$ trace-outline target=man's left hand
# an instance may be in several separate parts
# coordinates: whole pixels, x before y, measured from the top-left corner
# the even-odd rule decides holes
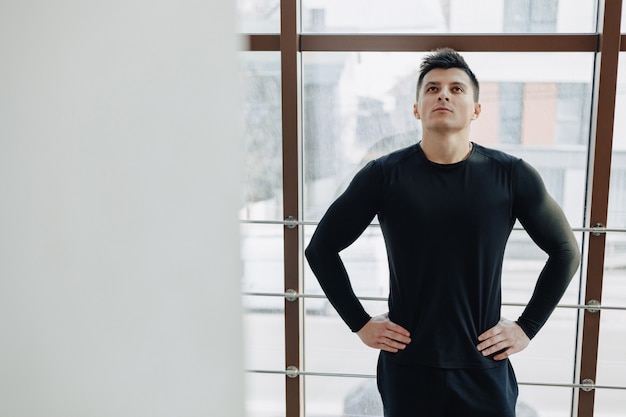
[[[492,358],[498,361],[507,358],[513,354],[520,352],[528,346],[531,341],[518,324],[502,317],[495,326],[481,334],[479,337],[480,342],[477,346],[478,350],[485,356],[500,352]]]

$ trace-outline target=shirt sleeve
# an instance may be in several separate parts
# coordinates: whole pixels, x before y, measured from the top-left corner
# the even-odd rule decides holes
[[[353,332],[360,330],[371,318],[365,310],[353,291],[348,274],[340,257],[339,253],[354,242],[369,225],[379,209],[380,193],[382,186],[382,174],[379,164],[373,160],[357,173],[344,193],[330,206],[317,227],[305,251],[306,258],[322,289],[340,316]]]
[[[540,274],[529,302],[517,322],[531,340],[537,334],[549,317],[562,297],[580,264],[580,249],[570,226],[562,210],[546,190],[543,182],[537,171],[527,163],[520,159],[515,167],[514,178],[514,199],[513,214],[518,219],[534,242],[544,251],[548,254],[548,259]]]

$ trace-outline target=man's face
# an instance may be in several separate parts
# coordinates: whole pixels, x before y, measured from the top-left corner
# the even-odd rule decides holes
[[[458,68],[434,69],[425,74],[418,96],[418,101],[414,107],[415,117],[421,120],[424,129],[451,133],[469,128],[471,121],[477,118],[480,113],[480,104],[474,102],[474,92],[470,78],[464,71]]]

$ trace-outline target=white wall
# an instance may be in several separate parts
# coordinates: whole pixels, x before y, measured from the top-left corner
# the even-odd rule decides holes
[[[23,1],[0,2],[0,417],[243,416],[239,243],[237,215],[239,204],[239,143],[236,71],[235,5],[231,2],[181,0]]]

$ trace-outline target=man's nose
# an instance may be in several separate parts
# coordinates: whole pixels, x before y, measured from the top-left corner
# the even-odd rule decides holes
[[[439,93],[438,100],[441,101],[446,100],[444,101],[449,101],[449,95],[446,88],[442,88]]]

